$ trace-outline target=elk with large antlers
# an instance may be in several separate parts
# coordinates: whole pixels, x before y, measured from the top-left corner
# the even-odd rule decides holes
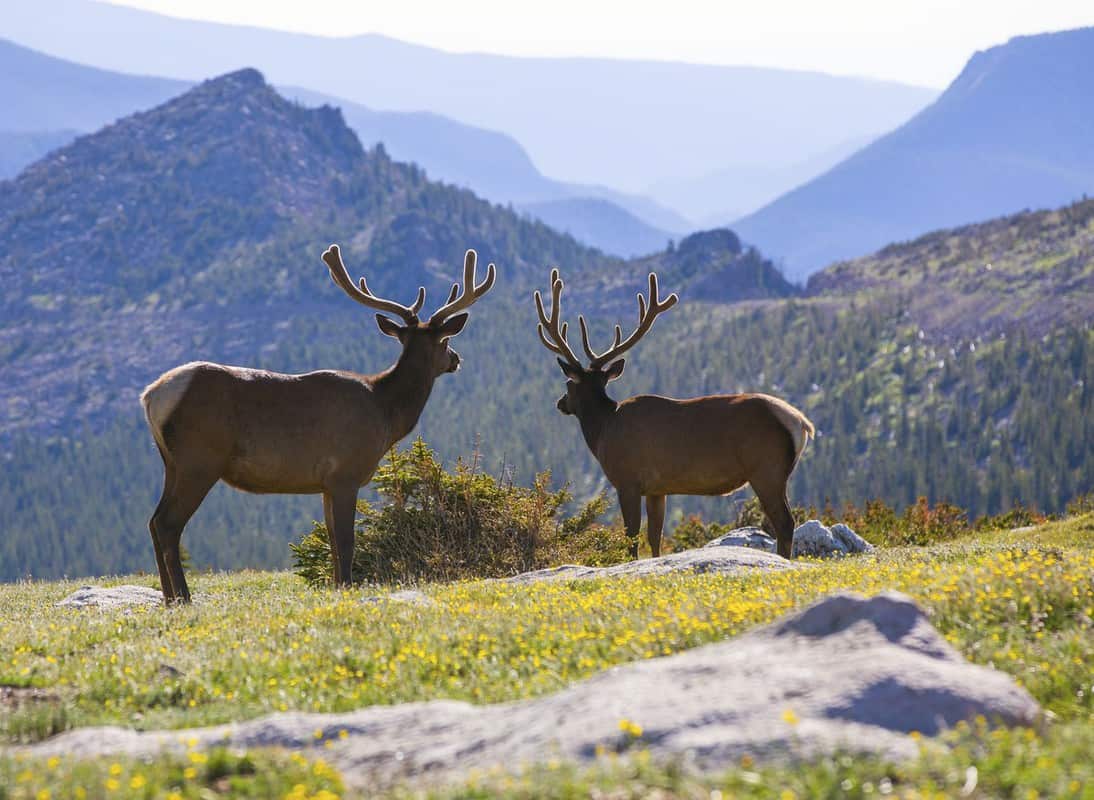
[[[538,331],[542,343],[554,354],[567,379],[566,393],[557,402],[558,411],[578,418],[586,442],[617,492],[632,557],[637,557],[642,497],[646,500],[649,545],[654,556],[659,556],[667,495],[726,495],[750,483],[776,533],[778,554],[790,558],[794,525],[786,495],[787,481],[815,428],[803,413],[781,399],[762,394],[717,395],[681,400],[652,395],[637,396],[618,403],[607,395],[606,385],[623,373],[625,360],[618,358],[647,334],[657,317],[678,302],[675,293],[660,301],[656,275],[649,274],[649,300],[638,294],[639,318],[637,329],[624,340],[621,327],[616,324],[611,346],[600,354],[591,349],[585,317],[578,317],[582,344],[590,365],[584,368],[567,341],[567,323],[560,323],[560,302],[563,283],[556,268],[551,275],[552,310],[548,317],[539,291],[534,296],[539,320]]]
[[[461,358],[447,343],[465,327],[468,308],[493,287],[496,266],[489,264],[485,281],[476,285],[476,253],[466,252],[462,289],[455,283],[446,303],[423,324],[417,319],[426,295],[422,287],[409,307],[373,295],[362,276],[358,286],[351,281],[336,244],[322,255],[334,282],[356,302],[402,319],[402,324],[380,314],[375,315],[381,332],[399,340],[403,350],[395,365],[375,375],[329,370],[293,375],[201,362],[185,364],[165,373],[142,393],[141,402],[165,467],[164,491],[149,524],[166,603],[191,600],[178,551],[183,529],[216,481],[253,493],[322,494],[325,520],[330,539],[335,584],[349,585],[354,541],[354,519],[358,488],[368,483],[383,455],[414,428],[439,374],[457,371]]]

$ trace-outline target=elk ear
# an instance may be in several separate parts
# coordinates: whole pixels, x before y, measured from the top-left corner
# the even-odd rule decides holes
[[[402,341],[402,335],[407,329],[394,321],[380,314],[376,314],[377,325],[382,333]]]
[[[625,359],[619,359],[607,367],[604,372],[607,377],[607,381],[609,382],[618,378],[623,374],[625,363]]]
[[[559,365],[566,377],[577,382],[581,379],[581,370],[560,357],[557,360]]]
[[[453,316],[445,321],[438,329],[439,336],[442,341],[458,334],[462,331],[470,315],[465,312]]]

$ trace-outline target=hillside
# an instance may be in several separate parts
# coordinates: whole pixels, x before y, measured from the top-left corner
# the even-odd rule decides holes
[[[567,282],[565,315],[589,314],[595,341],[607,341],[611,323],[633,324],[634,296],[652,267],[683,301],[631,355],[614,396],[650,391],[678,396],[730,391],[772,391],[803,407],[821,430],[796,473],[790,495],[796,504],[880,498],[900,506],[923,494],[957,502],[978,514],[1005,508],[1017,500],[1055,511],[1089,487],[1094,459],[1094,338],[1080,285],[1058,281],[1060,262],[1036,271],[1047,228],[1018,229],[1007,273],[1030,275],[1022,303],[1009,303],[1011,285],[983,281],[976,301],[1005,309],[991,329],[1005,329],[1005,340],[978,327],[920,327],[914,293],[821,289],[798,297],[765,258],[724,229],[686,237],[664,252],[631,261],[611,260],[563,235],[452,187],[431,183],[416,169],[362,148],[335,109],[305,109],[283,100],[252,70],[205,83],[158,109],[135,115],[54,153],[0,189],[0,435],[4,443],[0,494],[0,577],[76,575],[151,568],[146,521],[159,490],[161,468],[135,399],[141,388],[166,368],[196,358],[291,371],[331,367],[376,371],[392,361],[397,347],[374,330],[372,318],[333,288],[317,254],[332,240],[343,244],[351,271],[367,274],[374,289],[408,300],[421,282],[437,303],[469,244],[500,267],[497,287],[456,342],[465,368],[439,381],[417,430],[447,459],[475,453],[481,467],[523,482],[546,468],[583,498],[605,487],[576,425],[553,408],[565,382],[552,357],[537,342],[530,291],[545,286],[549,267],[559,265]],[[193,521],[186,543],[196,566],[285,566],[287,543],[320,514],[315,497],[256,497],[217,488]],[[733,514],[733,501],[673,498],[669,518],[699,508],[716,520]],[[1058,316],[1026,315],[1028,299],[1057,284]],[[912,272],[928,262],[909,257]]]
[[[570,234],[576,239],[598,247],[609,253],[630,257],[647,254],[662,249],[671,237],[670,233],[652,227],[617,205],[603,198],[591,197],[568,197],[555,200],[525,203],[520,206],[520,210],[560,231]]]
[[[53,150],[69,143],[79,134],[75,131],[62,129],[54,131],[0,131],[0,180],[13,177],[25,167]]]
[[[788,193],[733,225],[741,236],[782,262],[791,278],[800,279],[834,261],[865,254],[888,243],[910,239],[937,228],[950,227],[1029,209],[1055,207],[1094,193],[1094,104],[1094,27],[1059,33],[1022,37],[974,55],[959,76],[936,101],[898,129],[861,150],[816,179]]]
[[[45,52],[104,68],[194,80],[246,66],[259,67],[275,85],[304,87],[382,110],[434,112],[463,123],[506,133],[522,143],[541,172],[562,181],[602,185],[637,194],[661,180],[699,174],[740,161],[743,152],[751,162],[778,165],[802,161],[856,136],[875,136],[904,122],[938,94],[933,90],[892,83],[785,70],[600,59],[517,58],[471,53],[448,53],[379,36],[322,37],[177,19],[90,0],[38,0],[17,14],[0,17],[0,34]],[[728,202],[710,210],[713,214],[736,205]]]

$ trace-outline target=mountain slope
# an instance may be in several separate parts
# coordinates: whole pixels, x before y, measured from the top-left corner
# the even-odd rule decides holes
[[[726,161],[726,153],[746,153],[753,162],[781,164],[805,159],[853,136],[874,135],[900,124],[937,95],[935,91],[898,84],[773,69],[590,59],[526,59],[477,54],[450,54],[373,35],[327,38],[176,19],[86,0],[41,0],[0,19],[0,34],[50,53],[107,68],[194,79],[249,65],[260,68],[275,84],[306,87],[384,110],[431,111],[461,122],[507,133],[522,143],[540,170],[561,180],[606,185],[620,191],[639,192],[660,180],[702,173]]]
[[[0,131],[0,180],[12,177],[29,164],[41,158],[49,152],[70,142],[78,135],[78,131],[61,129],[53,131]]]
[[[81,65],[49,56],[0,38],[0,96],[4,110],[0,131],[18,131],[95,130],[120,117],[159,104],[186,89],[190,82],[125,74]]]
[[[744,238],[783,261],[791,277],[800,278],[835,260],[864,254],[889,242],[905,240],[933,229],[963,224],[1029,208],[1054,207],[1094,192],[1094,113],[1094,27],[1017,39],[973,56],[961,74],[937,101],[892,133],[871,144],[824,174],[734,224]]]
[[[662,249],[672,234],[654,228],[608,200],[594,197],[571,197],[548,201],[534,202],[521,204],[520,209],[556,229],[569,234],[580,241],[594,245],[610,253],[630,257],[647,254]]]

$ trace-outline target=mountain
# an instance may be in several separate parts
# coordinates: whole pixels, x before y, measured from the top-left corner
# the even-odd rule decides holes
[[[576,197],[578,206],[596,196],[605,194],[616,207],[603,212],[617,223],[603,237],[598,226],[584,225],[581,240],[608,252],[623,255],[649,251],[648,243],[656,240],[659,247],[669,237],[642,219],[668,223],[672,231],[685,230],[689,223],[645,198],[610,192],[599,187],[565,184],[542,176],[517,141],[506,135],[463,124],[426,112],[381,112],[337,98],[301,89],[286,89],[283,94],[308,106],[329,105],[341,108],[345,119],[367,147],[382,142],[396,160],[413,162],[424,168],[431,178],[473,189],[478,195],[498,203],[518,205],[538,217],[531,206],[537,203],[558,203],[555,216],[570,205],[562,201]],[[152,107],[190,87],[190,83],[109,72],[58,59],[0,40],[0,105],[15,111],[0,124],[0,178],[12,176],[47,152],[71,141],[80,132],[92,131],[121,116]]]
[[[698,227],[710,227],[726,224],[766,205],[783,194],[825,172],[871,141],[874,136],[864,136],[851,139],[805,159],[778,164],[745,162],[727,165],[701,175],[662,182],[650,187],[646,193],[680,210]]]
[[[176,19],[90,0],[38,0],[0,18],[0,34],[51,54],[110,69],[193,80],[245,66],[259,67],[275,84],[308,88],[382,110],[430,111],[466,124],[507,133],[523,144],[542,173],[564,181],[602,185],[636,194],[659,181],[704,173],[714,166],[745,158],[754,163],[786,164],[806,159],[852,137],[877,135],[902,123],[938,95],[934,90],[893,83],[786,70],[627,60],[530,58],[448,53],[373,35],[332,38]]]
[[[629,257],[647,254],[662,249],[673,236],[669,233],[653,228],[610,201],[595,197],[570,197],[555,200],[525,203],[520,206],[521,210],[556,229],[569,234],[580,241],[592,244],[610,253]]]
[[[317,311],[334,296],[317,261],[316,241],[343,241],[348,263],[367,264],[376,290],[412,295],[419,283],[441,292],[468,245],[501,262],[510,291],[532,283],[531,269],[554,261],[591,268],[611,260],[542,225],[479,199],[467,191],[427,181],[419,169],[391,161],[381,147],[367,153],[335,108],[306,109],[282,98],[252,69],[204,83],[162,106],[126,118],[51,154],[0,187],[0,307],[14,351],[35,356],[10,364],[19,376],[3,393],[12,399],[0,416],[0,428],[95,416],[128,408],[131,396],[79,388],[90,372],[100,388],[126,386],[129,393],[175,357],[212,339],[216,358],[234,358],[233,344],[295,314]],[[25,399],[83,398],[54,415]],[[232,334],[210,337],[210,319]],[[43,343],[62,338],[69,348],[47,348]]]
[[[92,131],[138,110],[157,105],[186,89],[190,82],[125,74],[94,68],[52,57],[0,38],[0,96],[5,110],[0,129],[6,132],[50,132],[67,130]],[[16,17],[23,11],[9,9]]]
[[[49,152],[70,142],[78,135],[78,131],[62,129],[54,131],[0,131],[0,180],[14,176],[27,165],[39,159]]]
[[[867,253],[887,243],[909,239],[937,228],[955,226],[1031,208],[1055,207],[1094,192],[1094,56],[1094,27],[1065,32],[1017,38],[973,56],[959,76],[935,102],[898,129],[861,150],[822,175],[733,224],[742,237],[781,260],[790,276],[798,280],[831,262]]]
[[[928,237],[913,250],[881,251],[873,262],[838,269],[803,294],[787,284],[769,261],[726,229],[687,236],[662,252],[627,261],[607,257],[544,225],[452,186],[432,182],[415,166],[394,162],[380,146],[366,151],[335,108],[308,109],[284,100],[251,69],[201,84],[165,105],[128,117],[62,148],[0,186],[0,531],[0,580],[155,569],[146,526],[163,472],[137,403],[139,389],[168,367],[201,358],[290,372],[332,367],[372,372],[391,364],[398,347],[375,330],[372,316],[333,287],[318,254],[332,240],[341,243],[351,272],[367,275],[373,290],[406,301],[421,282],[429,288],[428,308],[441,301],[468,245],[498,265],[497,287],[477,305],[455,345],[464,359],[460,372],[440,378],[416,430],[448,461],[463,455],[475,466],[523,483],[545,469],[583,498],[607,487],[575,424],[554,409],[565,379],[537,339],[531,290],[545,288],[551,266],[565,276],[564,317],[587,314],[596,344],[610,341],[611,324],[634,325],[634,293],[653,269],[682,300],[631,353],[613,397],[649,392],[683,397],[730,391],[766,391],[786,398],[808,412],[820,431],[796,472],[790,494],[795,503],[859,502],[876,497],[901,506],[921,494],[960,503],[975,513],[1005,509],[1018,500],[1053,511],[1094,486],[1094,329],[1090,325],[1091,217],[1086,205]],[[315,496],[248,496],[218,486],[189,525],[185,543],[196,567],[288,566],[287,542],[308,530],[320,511]],[[672,498],[669,525],[687,510],[726,520],[735,502],[724,498]],[[1006,281],[977,279],[978,260],[1001,249],[1013,257],[999,268]],[[945,281],[958,314],[939,315],[926,284]]]

